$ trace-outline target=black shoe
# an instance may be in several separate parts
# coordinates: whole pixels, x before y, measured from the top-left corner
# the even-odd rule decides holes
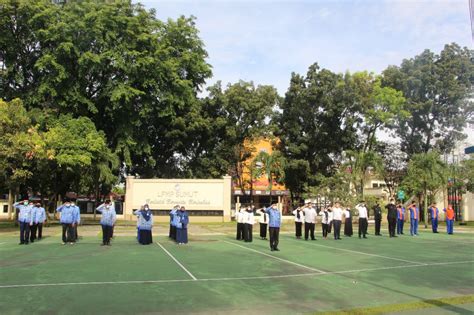
[[[365,236],[362,237],[365,239],[367,239],[367,237]]]
[[[281,251],[277,248],[273,249],[276,251]]]
[[[23,245],[25,243],[21,242],[17,245]]]
[[[107,244],[103,243],[101,244],[99,245],[101,246],[105,246]]]
[[[272,249],[271,247],[271,251],[274,251],[273,247]]]
[[[337,238],[337,240],[341,240],[341,238]]]

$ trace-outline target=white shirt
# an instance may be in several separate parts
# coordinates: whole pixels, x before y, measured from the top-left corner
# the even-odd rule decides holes
[[[300,209],[299,215],[300,213],[300,217],[298,220],[297,214],[297,210],[295,210],[292,212],[295,217],[295,222],[304,222],[304,214]]]
[[[328,211],[328,223],[331,223],[333,220],[333,213],[332,211]]]
[[[259,223],[266,224],[270,223],[269,222],[269,218],[268,214],[264,213],[265,212],[260,212]]]
[[[322,218],[322,224],[328,224],[329,212],[325,211],[327,210],[321,210],[319,214]]]
[[[340,208],[334,207],[333,209],[332,207],[333,219],[336,220],[342,220],[343,210],[344,209]]]
[[[243,223],[248,224],[249,224],[253,225],[255,222],[254,216],[253,212],[249,212],[245,211],[243,212],[244,216],[244,220]]]
[[[357,205],[355,208],[357,209],[359,214],[359,218],[367,218],[367,208],[363,205]]]
[[[344,209],[344,216],[346,219],[351,218],[351,215],[350,211],[346,209],[345,211]]]
[[[236,214],[236,219],[237,223],[244,223],[244,214],[243,212],[239,210]]]
[[[316,223],[316,219],[317,213],[315,209],[314,208],[310,208],[306,207],[304,209],[303,207],[304,217],[304,222],[307,223]]]

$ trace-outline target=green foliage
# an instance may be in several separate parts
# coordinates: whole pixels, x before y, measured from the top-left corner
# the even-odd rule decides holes
[[[413,58],[404,60],[400,66],[393,66],[386,69],[383,73],[382,86],[389,86],[403,92],[408,103],[406,110],[410,112],[410,116],[401,116],[394,128],[397,134],[401,137],[402,149],[410,156],[417,153],[427,153],[430,149],[435,148],[443,152],[449,152],[454,146],[456,141],[464,138],[462,131],[474,112],[474,104],[472,100],[474,81],[474,51],[467,48],[462,48],[453,43],[444,47],[440,54],[435,54],[428,50]]]
[[[268,189],[271,193],[274,182],[281,184],[284,182],[285,175],[284,173],[285,165],[285,161],[283,157],[279,151],[274,151],[270,154],[263,151],[259,152],[252,162],[254,165],[253,169],[255,170],[255,178],[260,178],[263,174],[267,177],[269,184]]]

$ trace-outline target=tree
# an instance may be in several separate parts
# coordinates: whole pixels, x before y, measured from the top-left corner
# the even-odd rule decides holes
[[[428,201],[428,196],[429,192],[433,196],[438,189],[444,188],[446,184],[447,172],[446,164],[441,160],[439,152],[435,151],[429,151],[431,152],[417,154],[413,155],[408,165],[407,174],[402,183],[402,185],[409,194],[413,194],[421,196],[420,200],[424,199],[424,207],[425,213],[427,213]]]
[[[274,183],[283,183],[285,175],[284,173],[285,165],[285,161],[283,157],[279,151],[274,151],[270,154],[264,151],[257,154],[252,163],[255,166],[251,169],[255,170],[254,174],[256,178],[260,178],[263,174],[267,177],[269,185],[268,189],[270,192],[270,201],[272,198],[272,189]]]
[[[294,73],[291,77],[290,86],[275,118],[277,127],[275,133],[280,140],[279,149],[287,161],[285,172],[285,184],[290,190],[293,198],[300,199],[306,186],[316,186],[318,181],[317,175],[329,175],[333,172],[334,158],[347,149],[352,149],[356,142],[356,134],[355,124],[359,110],[359,105],[354,102],[354,95],[349,77],[334,73],[325,69],[320,69],[317,64],[312,64],[305,77]]]
[[[406,153],[401,150],[401,146],[399,143],[385,142],[377,142],[376,152],[381,156],[383,160],[382,164],[383,170],[380,174],[383,178],[387,187],[389,190],[389,195],[393,196],[396,188],[400,185],[406,173],[407,163],[407,157]]]
[[[464,138],[462,132],[467,122],[471,120],[474,112],[474,104],[472,100],[474,89],[474,51],[467,48],[462,48],[453,43],[445,46],[439,55],[427,50],[411,59],[404,60],[400,66],[391,66],[383,72],[382,86],[390,86],[402,92],[408,103],[406,109],[412,115],[399,117],[398,123],[394,125],[394,129],[402,141],[402,150],[407,153],[409,157],[417,153],[427,153],[432,149],[438,149],[442,152],[450,152],[457,140]]]
[[[168,177],[182,175],[180,165],[187,148],[193,140],[193,120],[200,111],[196,95],[212,72],[206,61],[207,53],[197,31],[193,17],[182,17],[164,22],[156,19],[154,10],[146,11],[142,5],[124,1],[69,1],[61,6],[54,5],[52,1],[0,0],[0,68],[0,95],[8,100],[18,97],[23,98],[27,111],[33,108],[48,109],[58,117],[63,114],[90,118],[97,128],[105,133],[108,146],[119,155],[121,162],[126,164],[128,173],[149,177],[154,176]]]
[[[351,182],[357,193],[364,199],[364,189],[366,181],[369,177],[375,174],[379,174],[379,175],[383,173],[383,161],[381,157],[377,152],[373,151],[364,152],[348,150],[346,152],[346,163],[343,164],[347,167],[348,171],[349,170]]]

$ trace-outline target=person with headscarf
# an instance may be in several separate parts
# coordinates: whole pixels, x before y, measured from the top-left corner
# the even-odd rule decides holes
[[[96,208],[97,211],[101,212],[101,218],[100,223],[102,227],[103,238],[102,246],[106,245],[110,246],[110,240],[112,236],[112,230],[116,220],[116,213],[114,205],[111,201],[107,199],[103,204]]]
[[[349,207],[347,207],[344,211],[345,222],[344,225],[344,235],[348,237],[350,237],[353,235],[352,216],[351,211]]]
[[[182,206],[176,214],[175,218],[175,222],[177,230],[176,241],[179,245],[183,245],[188,243],[188,236],[187,229],[189,222],[189,217],[187,212],[184,206]]]
[[[293,212],[293,214],[295,218],[295,235],[297,239],[301,239],[302,233],[302,226],[304,221],[304,217],[303,210],[302,211],[301,207],[297,207]]]
[[[141,207],[141,209],[134,212],[137,217],[138,224],[139,234],[138,242],[143,245],[148,245],[153,243],[152,236],[153,219],[153,215],[150,209],[148,204],[146,204]]]
[[[268,215],[265,211],[261,210],[259,210],[260,212],[259,222],[260,226],[260,236],[262,240],[267,240],[267,231],[269,219]]]
[[[20,241],[19,245],[28,244],[30,236],[30,228],[33,224],[32,208],[27,200],[23,200],[15,203],[13,205],[15,209],[19,210],[18,215],[18,220],[20,227]]]

